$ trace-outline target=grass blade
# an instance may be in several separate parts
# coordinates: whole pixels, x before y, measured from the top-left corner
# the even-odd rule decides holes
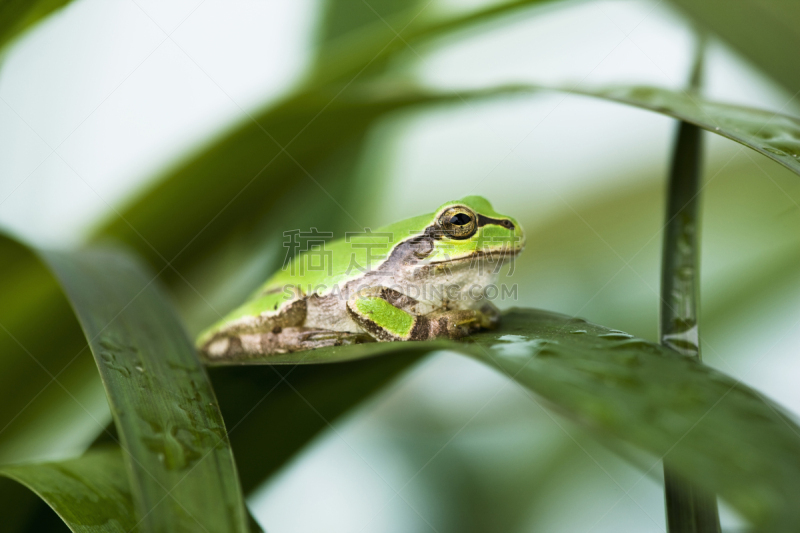
[[[74,533],[128,533],[137,525],[126,470],[121,451],[116,447],[111,449],[94,450],[79,458],[57,462],[14,465],[0,467],[0,475],[16,481],[31,490],[53,509]]]
[[[350,361],[382,355],[449,349],[479,359],[538,394],[565,415],[591,429],[605,441],[636,446],[653,454],[652,471],[666,455],[680,475],[691,480],[707,491],[718,493],[756,526],[771,531],[793,531],[800,517],[800,511],[788,495],[800,493],[800,428],[780,408],[732,378],[663,347],[614,330],[550,312],[518,308],[505,314],[499,330],[469,336],[466,342],[440,341],[414,343],[381,343],[329,348],[263,358],[249,363],[296,364]]]
[[[660,335],[662,344],[686,356],[701,360],[697,319],[698,279],[699,274],[698,239],[698,215],[702,144],[701,129],[694,125],[681,122],[678,128],[668,191],[667,222],[664,243],[661,294],[661,322]],[[709,495],[676,473],[665,460],[664,475],[667,521],[670,532],[718,533],[720,529],[716,498],[713,494]]]
[[[106,390],[124,453],[140,529],[144,531],[247,531],[247,519],[235,468],[223,421],[208,379],[178,318],[155,284],[156,279],[128,255],[118,250],[96,249],[77,252],[44,252],[43,256],[65,289],[89,341]]]

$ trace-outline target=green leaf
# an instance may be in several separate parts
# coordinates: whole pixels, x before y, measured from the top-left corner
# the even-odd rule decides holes
[[[761,109],[709,101],[684,91],[673,91],[656,87],[638,86],[618,86],[605,88],[553,87],[533,85],[515,85],[458,93],[464,99],[493,97],[517,93],[531,93],[543,90],[551,90],[598,98],[633,106],[652,111],[684,121],[742,144],[762,154],[800,175],[800,118]]]
[[[306,364],[349,361],[381,355],[411,353],[449,349],[481,360],[538,394],[569,417],[620,446],[632,444],[653,454],[652,469],[665,456],[681,475],[698,483],[704,490],[717,492],[755,525],[770,531],[793,531],[800,515],[790,495],[800,492],[800,428],[780,408],[732,378],[666,348],[620,332],[555,313],[518,308],[505,314],[499,330],[469,336],[465,342],[443,341],[412,343],[377,343],[319,349],[308,352],[268,356],[247,363],[260,364]]]
[[[735,141],[764,155],[800,175],[800,118],[761,109],[709,101],[684,91],[673,91],[654,87],[638,86],[621,86],[605,88],[553,87],[530,85],[520,85],[473,91],[460,92],[462,98],[483,98],[508,94],[553,90],[594,97],[637,107],[673,117]]]
[[[53,459],[82,453],[98,433],[111,419],[101,381],[85,339],[69,303],[52,275],[31,251],[16,241],[0,234],[0,302],[0,383],[0,463]]]
[[[603,98],[639,107],[677,118],[752,148],[796,173],[800,174],[800,118],[765,110],[735,105],[707,101],[685,92],[677,92],[651,87],[616,87],[603,90],[587,90],[577,89],[576,93]]]
[[[0,0],[0,49],[4,48],[13,38],[31,27],[50,14],[68,4],[71,0]]]
[[[51,507],[72,531],[78,533],[131,532],[137,524],[125,465],[121,451],[117,448],[94,450],[79,458],[57,462],[14,465],[0,467],[0,474],[23,485],[32,491]],[[3,500],[0,504],[5,507],[4,520],[8,513],[7,503]]]
[[[157,277],[149,273],[127,254],[115,249],[93,249],[77,252],[43,252],[43,257],[65,289],[87,337],[105,386],[130,478],[140,529],[147,531],[193,531],[200,526],[209,531],[247,531],[247,518],[223,421],[209,382],[179,319],[157,287]]]
[[[672,0],[682,11],[703,27],[721,37],[737,51],[768,75],[781,84],[793,96],[800,88],[800,72],[787,66],[795,62],[795,50],[800,49],[800,35],[797,30],[800,20],[800,4],[792,0],[737,0],[733,9],[731,3],[725,0],[705,0],[701,2],[690,0]]]

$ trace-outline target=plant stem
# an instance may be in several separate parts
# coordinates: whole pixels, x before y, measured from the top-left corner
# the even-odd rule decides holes
[[[669,180],[667,207],[667,224],[663,250],[660,321],[660,339],[662,344],[686,356],[701,359],[697,313],[699,297],[698,293],[699,265],[698,225],[699,189],[702,161],[702,130],[691,124],[682,121],[678,127]],[[702,492],[695,484],[676,473],[665,458],[664,474],[666,510],[669,533],[720,533],[716,495]],[[696,92],[699,86],[702,66],[702,45],[701,41],[690,81],[690,90]]]

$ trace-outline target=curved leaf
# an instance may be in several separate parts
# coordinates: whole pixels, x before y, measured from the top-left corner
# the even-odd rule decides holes
[[[458,93],[461,98],[484,98],[508,94],[551,90],[598,98],[642,108],[679,119],[742,144],[772,159],[795,173],[800,175],[800,118],[766,110],[730,104],[707,101],[691,93],[646,86],[621,86],[604,88],[556,87],[529,85],[517,85]]]
[[[101,450],[94,450],[79,458],[57,462],[13,465],[0,467],[0,474],[23,485],[32,491],[53,509],[74,533],[126,533],[135,529],[136,521],[123,455],[118,448]]]
[[[209,382],[179,319],[156,285],[156,277],[147,273],[135,260],[119,250],[93,249],[79,252],[46,252],[42,254],[64,287],[87,337],[105,386],[129,474],[140,529],[150,531],[193,531],[201,525],[208,532],[247,531],[247,519],[238,480],[223,421]]]
[[[516,309],[505,314],[500,330],[480,333],[467,338],[466,342],[440,341],[417,343],[380,343],[328,348],[261,358],[247,364],[307,364],[345,361],[388,354],[448,349],[477,358],[537,393],[566,415],[616,443],[635,445],[653,454],[657,460],[668,457],[672,466],[682,475],[719,494],[756,525],[770,531],[793,531],[800,516],[792,495],[800,493],[800,427],[777,406],[734,379],[664,347],[578,319],[540,310]]]
[[[690,93],[645,86],[620,86],[604,88],[566,87],[527,85],[511,85],[502,87],[460,92],[462,98],[483,98],[518,93],[527,93],[549,90],[599,98],[641,108],[679,119],[742,144],[772,159],[795,173],[800,175],[800,118],[762,109],[708,101]]]
[[[633,86],[593,90],[577,89],[570,92],[598,97],[651,110],[683,120],[752,148],[796,173],[800,174],[800,119],[790,116],[770,111],[735,105],[706,101],[685,92],[678,92],[653,87]]]
[[[0,463],[43,461],[78,455],[84,451],[104,425],[111,421],[104,390],[85,338],[70,305],[53,276],[30,249],[0,233],[0,334]]]

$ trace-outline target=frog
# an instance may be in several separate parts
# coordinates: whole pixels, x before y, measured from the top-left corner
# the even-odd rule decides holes
[[[459,339],[483,329],[493,329],[499,322],[501,313],[488,296],[488,287],[496,285],[503,265],[510,262],[525,248],[525,233],[516,219],[496,212],[488,200],[480,196],[468,196],[441,204],[434,212],[410,218],[373,230],[367,229],[338,240],[314,245],[296,255],[262,285],[241,305],[199,334],[196,343],[201,355],[208,361],[237,361],[327,347],[374,342],[422,341],[442,338]]]

